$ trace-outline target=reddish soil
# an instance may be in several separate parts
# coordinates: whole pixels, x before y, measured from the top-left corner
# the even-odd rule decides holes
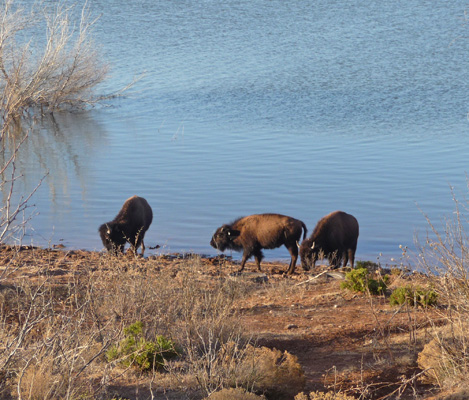
[[[354,293],[340,288],[340,274],[322,275],[316,279],[309,280],[324,270],[326,266],[319,266],[313,271],[305,273],[299,267],[293,276],[287,277],[282,274],[288,267],[285,263],[263,262],[263,273],[258,273],[253,263],[247,264],[246,269],[240,276],[230,276],[238,269],[237,265],[221,265],[219,259],[203,258],[201,272],[208,279],[218,279],[220,275],[235,279],[259,281],[258,288],[238,305],[245,328],[258,338],[258,345],[285,350],[297,356],[305,374],[306,382],[305,392],[339,389],[358,396],[367,393],[363,398],[378,399],[382,398],[421,399],[429,398],[435,389],[412,377],[420,372],[416,362],[418,353],[428,339],[426,330],[429,314],[421,310],[401,310],[390,307],[388,298]],[[59,282],[66,282],[68,274],[77,273],[82,268],[98,265],[101,255],[96,252],[56,250],[41,250],[24,247],[20,253],[21,266],[14,275],[33,279],[41,274],[40,264],[46,262],[54,266],[46,272]],[[138,260],[144,266],[158,261],[158,268],[177,268],[182,259],[176,256],[162,256]],[[0,248],[0,273],[12,258],[13,254],[9,248]],[[411,278],[400,277],[395,280],[407,280]],[[399,389],[404,392],[398,397]]]

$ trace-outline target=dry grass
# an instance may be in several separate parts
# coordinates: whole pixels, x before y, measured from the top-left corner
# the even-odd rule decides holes
[[[280,398],[296,394],[305,385],[302,371],[295,357],[285,352],[255,347],[255,341],[244,332],[234,304],[250,291],[249,284],[221,276],[217,279],[208,280],[201,272],[202,265],[199,258],[184,260],[174,269],[161,268],[160,261],[97,255],[94,269],[83,264],[67,265],[68,271],[65,279],[59,279],[67,259],[66,253],[63,257],[47,260],[38,255],[37,262],[15,265],[3,264],[5,273],[0,281],[0,331],[2,345],[0,349],[0,396],[25,399],[95,399],[117,392],[115,388],[137,380],[144,381],[145,391],[175,390],[197,398],[233,386],[253,391],[277,393]],[[160,334],[176,342],[179,357],[174,361],[167,361],[165,373],[155,370],[143,375],[132,367],[123,368],[117,363],[107,363],[105,352],[122,339],[124,328],[137,321],[143,321],[145,338],[151,340]]]
[[[430,368],[426,373],[427,378],[444,388],[451,388],[469,380],[469,328],[468,324],[469,316],[469,239],[465,230],[468,222],[468,202],[459,202],[453,192],[455,209],[451,218],[445,220],[440,229],[428,219],[431,230],[424,243],[420,244],[419,265],[428,275],[432,289],[438,294],[438,301],[440,305],[438,315],[429,320],[432,324],[431,339],[420,356],[419,363],[425,369]],[[442,324],[446,325],[444,329],[439,328]]]

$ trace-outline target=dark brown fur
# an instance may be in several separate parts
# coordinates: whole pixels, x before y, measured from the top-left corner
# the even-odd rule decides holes
[[[211,246],[221,251],[228,249],[239,251],[243,251],[243,255],[239,272],[243,270],[246,262],[250,257],[254,255],[257,265],[258,270],[261,270],[260,266],[263,256],[262,249],[273,249],[285,245],[291,255],[291,261],[287,273],[293,274],[298,257],[298,250],[297,243],[301,238],[302,229],[304,232],[303,238],[305,238],[308,230],[302,221],[287,216],[276,214],[256,214],[237,219],[230,224],[226,224],[217,229],[210,242]]]
[[[126,200],[124,204],[114,220],[100,226],[99,231],[103,244],[109,252],[116,254],[124,252],[125,243],[129,242],[134,253],[136,256],[138,247],[142,245],[142,257],[145,249],[143,238],[152,221],[153,217],[152,209],[145,199],[137,196],[134,196]]]
[[[359,226],[356,218],[351,215],[341,211],[335,211],[322,218],[317,224],[310,238],[303,241],[300,248],[300,253],[302,265],[305,270],[309,270],[314,265],[320,254],[329,260],[329,264],[335,268],[338,267],[343,259],[343,268],[347,265],[349,259],[353,269],[355,255],[359,233]]]

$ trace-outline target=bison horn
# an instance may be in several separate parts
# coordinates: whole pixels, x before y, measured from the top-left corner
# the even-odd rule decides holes
[[[108,224],[106,224],[107,232],[108,236],[109,235],[111,234],[111,230]]]
[[[315,247],[315,242],[313,242],[311,249],[314,249]]]
[[[300,245],[299,241],[296,241],[297,247],[300,248]]]

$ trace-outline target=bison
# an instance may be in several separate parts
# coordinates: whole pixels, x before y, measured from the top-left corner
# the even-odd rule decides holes
[[[239,218],[230,224],[226,224],[217,229],[210,242],[211,246],[221,251],[228,249],[232,249],[236,251],[243,251],[241,266],[238,272],[243,271],[246,262],[250,257],[254,255],[257,265],[258,270],[261,270],[260,265],[263,258],[262,249],[273,249],[285,245],[291,255],[291,259],[287,274],[293,274],[298,257],[298,250],[297,243],[301,238],[302,229],[304,231],[303,240],[306,236],[308,230],[302,221],[287,216],[276,214],[257,214]]]
[[[152,222],[153,216],[152,210],[147,201],[143,198],[135,195],[125,201],[121,209],[115,218],[110,222],[103,224],[99,227],[99,233],[103,243],[107,250],[114,254],[122,253],[126,242],[129,242],[135,255],[137,255],[137,250],[140,245],[142,246],[142,257],[145,249],[143,238],[146,232]]]
[[[355,217],[342,211],[336,211],[327,215],[319,220],[310,238],[303,241],[300,247],[300,254],[303,269],[308,270],[315,265],[316,260],[320,257],[328,258],[329,264],[335,268],[339,266],[342,259],[344,260],[343,267],[347,265],[349,258],[353,269],[355,254],[359,232],[359,226]]]

